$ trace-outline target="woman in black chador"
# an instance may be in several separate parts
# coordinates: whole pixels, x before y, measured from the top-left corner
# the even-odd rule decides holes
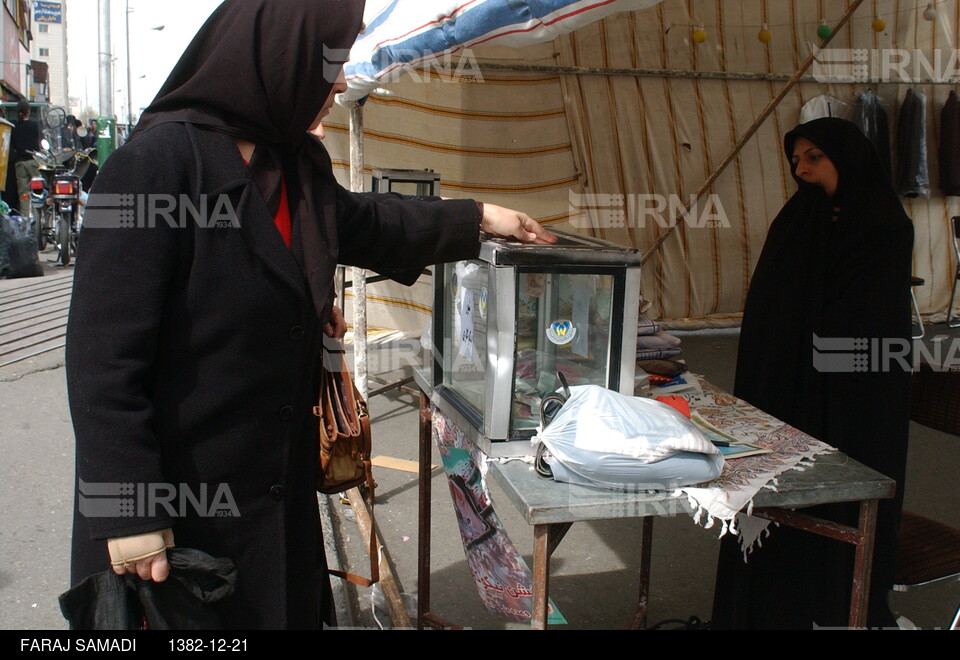
[[[742,326],[734,394],[897,481],[897,497],[881,502],[869,605],[869,626],[894,626],[885,600],[894,577],[897,536],[903,493],[909,424],[910,291],[913,229],[872,145],[851,122],[830,117],[800,125],[785,136],[785,150],[799,188],[773,222],[751,283]],[[779,526],[744,562],[738,538],[726,537],[721,551],[713,613],[714,626],[721,628],[809,628],[847,625],[854,551],[853,546]],[[857,505],[829,505],[809,512],[856,526]],[[845,352],[817,355],[818,338],[864,339]],[[876,363],[875,342],[899,357]]]
[[[347,192],[335,182],[330,157],[319,139],[336,93],[345,91],[341,65],[361,27],[364,0],[225,0],[202,27],[126,144],[105,162],[92,192],[80,243],[66,344],[67,383],[77,443],[78,504],[74,516],[72,583],[109,569],[161,582],[169,575],[166,547],[174,544],[232,560],[237,568],[236,593],[217,607],[224,625],[231,628],[315,628],[330,620],[327,575],[316,490],[318,423],[311,410],[318,400],[322,333],[342,336],[345,326],[333,299],[333,274],[338,263],[369,268],[410,285],[426,264],[473,258],[480,252],[480,231],[524,241],[556,241],[527,215],[488,204]],[[121,485],[128,509],[97,516],[87,495],[101,484]],[[141,492],[169,494],[174,489],[173,506],[161,506]]]

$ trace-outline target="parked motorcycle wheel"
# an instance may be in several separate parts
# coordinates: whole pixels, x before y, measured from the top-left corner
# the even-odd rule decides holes
[[[59,227],[60,245],[59,260],[62,266],[68,266],[71,261],[71,250],[72,236],[71,227],[72,213],[64,212],[59,217]]]
[[[47,238],[43,221],[42,220],[42,216],[36,219],[34,223],[37,232],[38,250],[41,252],[47,248]]]

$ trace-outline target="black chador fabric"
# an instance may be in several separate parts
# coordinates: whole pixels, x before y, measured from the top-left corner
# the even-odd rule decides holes
[[[871,89],[857,95],[857,99],[853,109],[851,119],[874,146],[880,159],[881,165],[887,179],[892,181],[892,172],[890,142],[889,125],[888,116],[879,99]]]
[[[930,191],[926,129],[926,99],[923,93],[909,89],[901,106],[897,127],[898,163],[897,192],[901,195],[912,198],[921,197],[929,197]]]
[[[960,101],[955,91],[951,91],[941,113],[940,147],[939,151],[940,185],[945,196],[960,196]]]
[[[910,286],[913,228],[887,178],[873,147],[854,124],[838,119],[821,119],[799,126],[785,136],[785,151],[790,159],[796,139],[804,136],[823,151],[839,171],[839,188],[832,199],[818,186],[798,180],[798,189],[772,224],[750,286],[743,319],[734,394],[897,481],[897,499],[881,502],[870,602],[870,625],[893,625],[884,601],[894,574],[897,533],[906,463],[910,371],[908,363],[869,364],[866,371],[834,372],[814,364],[816,338],[849,338],[886,343],[894,350],[910,352]],[[847,625],[854,547],[780,526],[744,562],[738,539],[726,536],[721,552],[713,613],[716,627],[781,629]],[[854,504],[818,507],[810,512],[856,526],[858,508]]]

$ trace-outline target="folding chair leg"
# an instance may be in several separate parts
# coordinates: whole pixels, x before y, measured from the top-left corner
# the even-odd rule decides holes
[[[919,333],[912,336],[913,339],[922,339],[925,335],[925,330],[923,322],[915,295],[911,288],[911,298],[914,311],[919,329]]]
[[[947,325],[951,328],[955,328],[960,327],[960,316],[954,320],[953,314],[953,310],[957,287],[960,282],[960,266],[958,266],[958,271],[955,280],[948,309]]]

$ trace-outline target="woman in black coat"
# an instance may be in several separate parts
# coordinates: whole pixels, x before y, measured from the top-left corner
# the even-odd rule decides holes
[[[409,285],[428,263],[476,257],[481,230],[526,241],[554,240],[525,214],[474,202],[349,193],[335,183],[328,154],[315,136],[337,92],[344,91],[339,55],[348,51],[361,26],[363,0],[225,0],[198,33],[125,146],[112,155],[101,170],[86,213],[67,335],[67,381],[77,443],[77,503],[74,521],[72,583],[109,568],[160,581],[168,576],[165,549],[171,542],[232,559],[238,568],[237,593],[218,607],[228,628],[316,628],[325,614],[327,578],[315,488],[317,441],[318,368],[323,334],[342,334],[343,321],[333,304],[332,280],[337,263],[371,268]]]
[[[913,229],[872,145],[853,123],[831,117],[799,125],[785,136],[785,150],[799,188],[772,224],[750,286],[743,319],[734,392],[739,397],[897,481],[897,498],[880,502],[868,618],[869,626],[894,625],[885,600],[893,580],[908,442],[911,336],[910,299]],[[713,613],[714,627],[798,629],[847,626],[854,547],[797,530],[776,527],[745,563],[737,538],[726,537],[721,552]],[[846,504],[820,507],[808,512],[856,527],[858,506]],[[828,342],[839,339],[848,350],[833,350]]]

